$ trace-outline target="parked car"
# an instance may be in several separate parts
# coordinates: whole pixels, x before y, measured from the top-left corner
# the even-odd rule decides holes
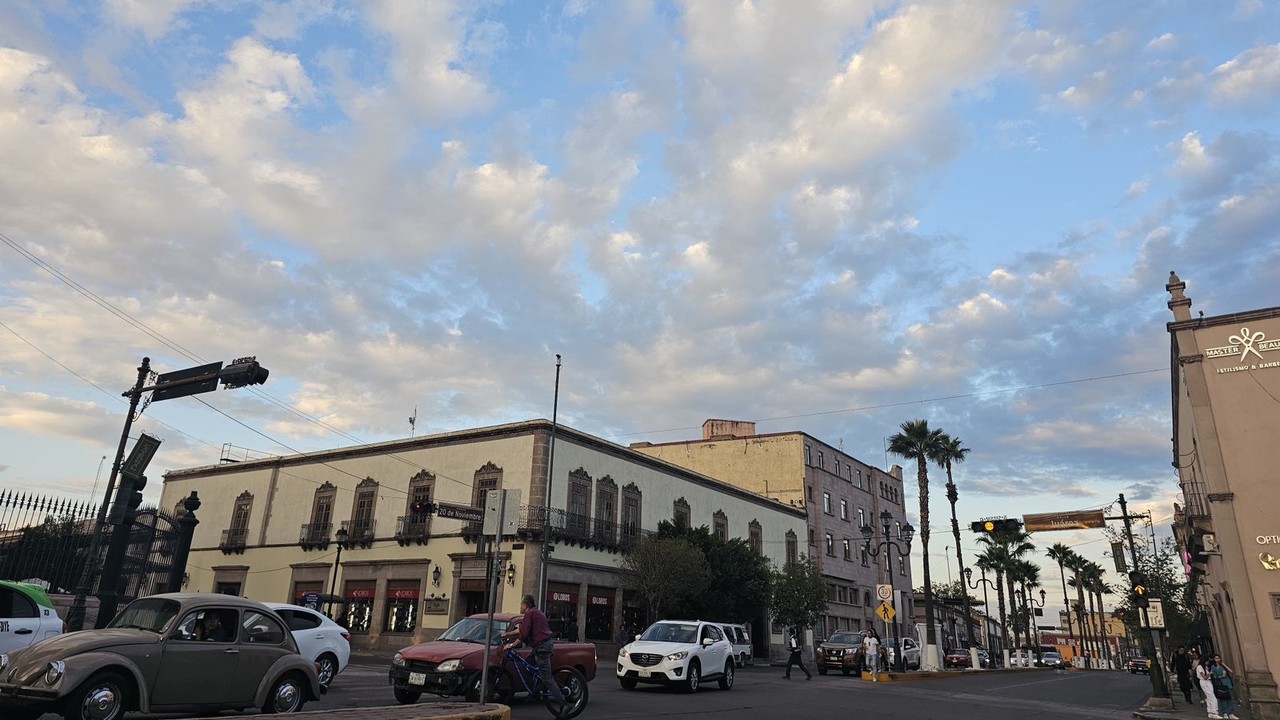
[[[972,658],[968,649],[964,648],[950,649],[944,654],[944,667],[951,668],[972,668]]]
[[[1029,649],[1015,649],[1010,651],[1009,660],[1009,666],[1015,668],[1020,667],[1027,668],[1032,667],[1036,664],[1034,656]]]
[[[700,621],[685,621],[667,620],[654,623],[635,641],[620,649],[617,664],[617,676],[621,687],[628,690],[634,689],[638,683],[662,684],[681,687],[691,694],[699,689],[704,679],[717,679],[721,690],[732,690],[735,676],[735,666],[731,644],[724,636],[723,631],[717,624]]]
[[[501,633],[517,627],[522,615],[496,612],[490,625],[487,614],[476,614],[460,620],[432,641],[413,645],[402,649],[394,655],[389,671],[389,679],[395,699],[400,704],[413,704],[425,693],[446,697],[460,695],[472,701],[479,699],[484,658],[484,647],[487,630],[490,643],[489,666],[496,669],[502,663],[503,655]],[[556,641],[551,663],[553,674],[571,671],[574,675],[571,682],[583,684],[582,693],[586,691],[585,684],[596,676],[596,652],[594,644]],[[514,692],[523,691],[520,682],[510,674],[516,671],[508,666],[508,676],[492,678],[494,697],[507,700]],[[526,647],[518,651],[526,657],[531,650]]]
[[[921,665],[919,643],[913,638],[907,637],[902,639],[904,666],[906,670],[919,670]],[[880,638],[881,645],[887,652],[889,664],[893,668],[897,668],[897,656],[898,638]]]
[[[312,660],[299,655],[296,642],[272,610],[259,603],[230,595],[195,593],[153,595],[130,603],[105,629],[66,633],[0,658],[0,716],[8,720],[33,720],[47,712],[60,712],[66,720],[119,720],[125,712],[159,713],[188,712],[202,713],[259,708],[266,713],[297,713],[307,701],[318,700],[323,692]]]
[[[1128,663],[1128,669],[1131,674],[1135,674],[1140,673],[1149,675],[1151,662],[1148,658],[1138,656],[1130,659]]]
[[[992,666],[989,654],[984,648],[978,648],[978,655],[980,667],[985,668],[990,668]]]
[[[350,633],[343,627],[319,612],[305,607],[290,604],[269,602],[264,604],[276,611],[292,633],[302,655],[316,661],[320,683],[326,687],[347,667],[350,657]]]
[[[815,654],[815,665],[819,674],[825,675],[832,670],[840,671],[845,675],[862,672],[861,651],[864,634],[862,631],[842,631],[833,633],[828,639],[818,643]]]
[[[721,623],[720,625],[726,637],[733,646],[732,652],[738,667],[742,667],[753,664],[753,657],[754,653],[748,626],[741,624]]]
[[[53,603],[42,587],[31,584],[0,580],[0,653],[8,653],[22,649],[42,640],[61,634],[66,631],[66,625],[59,616]]]
[[[1039,660],[1039,664],[1044,667],[1049,667],[1057,669],[1065,668],[1066,664],[1061,654],[1055,651],[1048,651],[1041,653]]]

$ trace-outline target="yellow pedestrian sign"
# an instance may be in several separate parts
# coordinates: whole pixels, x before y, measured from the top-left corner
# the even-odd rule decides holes
[[[896,612],[893,607],[886,602],[882,602],[875,612],[878,617],[885,622],[891,622],[895,616]]]

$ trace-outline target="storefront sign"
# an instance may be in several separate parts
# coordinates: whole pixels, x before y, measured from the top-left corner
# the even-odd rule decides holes
[[[438,615],[447,614],[448,608],[448,602],[447,598],[439,598],[435,599],[427,599],[423,601],[423,614],[427,614]]]
[[[563,602],[573,604],[577,604],[577,598],[576,594],[572,593],[557,591],[548,591],[548,600],[552,602]]]
[[[406,588],[404,589],[398,589],[390,590],[388,594],[390,598],[399,600],[404,599],[417,599],[419,596],[419,590],[416,588]]]
[[[375,590],[372,588],[348,588],[346,593],[348,598],[357,599],[371,599],[375,597]]]
[[[1227,338],[1229,345],[1206,348],[1203,355],[1208,359],[1239,356],[1238,364],[1232,366],[1217,368],[1216,373],[1223,374],[1247,370],[1253,370],[1280,367],[1280,359],[1268,359],[1263,353],[1280,349],[1280,340],[1268,340],[1263,332],[1253,332],[1247,327],[1241,327],[1238,331]]]
[[[1275,557],[1272,553],[1267,552],[1259,554],[1259,560],[1265,570],[1271,571],[1280,570],[1280,558]]]
[[[1261,545],[1280,544],[1280,535],[1258,535],[1256,538],[1256,542]]]
[[[589,604],[595,606],[611,606],[613,603],[613,598],[608,596],[591,595],[589,598]]]

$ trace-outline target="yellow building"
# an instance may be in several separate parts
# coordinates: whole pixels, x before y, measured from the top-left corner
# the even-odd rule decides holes
[[[433,637],[462,616],[484,610],[487,563],[477,552],[480,524],[415,514],[415,502],[480,506],[488,489],[519,490],[522,495],[517,532],[503,539],[497,570],[497,610],[515,613],[522,595],[539,593],[544,527],[550,524],[553,549],[547,567],[547,592],[541,603],[556,628],[567,635],[575,625],[582,640],[613,642],[624,624],[632,628],[643,622],[639,599],[623,587],[618,570],[623,551],[641,534],[674,517],[709,526],[725,538],[742,538],[779,566],[788,543],[806,530],[803,511],[569,428],[558,425],[551,453],[552,423],[538,420],[310,453],[170,471],[165,477],[161,507],[174,507],[194,490],[202,501],[188,566],[188,590],[225,592],[267,601],[297,602],[314,596],[353,632],[353,647],[388,650]],[[756,652],[765,657],[783,638],[770,635],[765,617],[756,619]],[[554,455],[547,513],[547,461]]]

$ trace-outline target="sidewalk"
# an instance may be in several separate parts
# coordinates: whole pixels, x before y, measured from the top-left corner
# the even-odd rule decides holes
[[[1208,716],[1205,705],[1199,703],[1198,695],[1192,695],[1198,701],[1192,704],[1187,703],[1181,693],[1175,689],[1174,694],[1174,703],[1172,709],[1163,709],[1148,706],[1160,703],[1162,699],[1150,698],[1144,706],[1133,713],[1133,717],[1142,720],[1206,720]],[[1237,702],[1235,713],[1242,720],[1251,720],[1247,708],[1243,707],[1242,703]]]

